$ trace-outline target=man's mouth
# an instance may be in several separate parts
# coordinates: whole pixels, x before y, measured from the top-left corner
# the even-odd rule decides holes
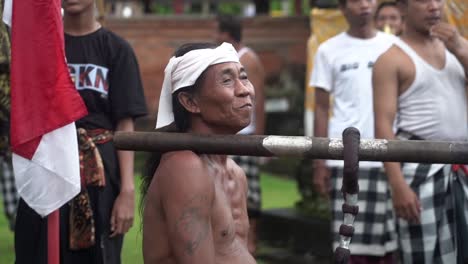
[[[433,17],[429,17],[425,20],[427,21],[431,24],[436,24],[440,22],[441,21],[441,17],[439,16],[431,16]]]

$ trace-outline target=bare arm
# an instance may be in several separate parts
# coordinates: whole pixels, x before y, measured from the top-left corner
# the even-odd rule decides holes
[[[399,92],[398,65],[397,58],[394,53],[387,51],[376,62],[373,69],[373,77],[372,82],[373,86],[375,125],[375,134],[376,138],[391,139],[395,139],[395,135],[393,131],[393,125],[397,110],[397,101]],[[415,222],[419,221],[420,209],[419,202],[415,194],[406,183],[401,170],[401,164],[396,162],[385,162],[384,165],[390,186],[393,189],[392,196],[395,209],[397,215],[408,220]],[[389,51],[396,51],[394,49]]]
[[[463,67],[465,72],[465,76],[468,76],[468,40],[463,37],[458,31],[456,27],[452,25],[447,23],[442,22],[432,27],[431,31],[431,35],[440,39],[445,45],[448,50],[455,55],[458,60],[459,60]]]
[[[315,87],[315,97],[314,120],[314,137],[328,137],[328,128],[330,100],[330,95],[327,91],[319,87]],[[314,177],[313,182],[316,188],[322,195],[326,197],[328,196],[329,182],[329,172],[327,168],[324,160],[316,159],[318,160],[314,160]]]
[[[327,91],[319,87],[315,87],[315,97],[314,120],[314,137],[328,137],[328,125],[330,110],[329,111],[330,103],[330,95]]]
[[[120,169],[121,183],[121,187],[120,192],[114,203],[111,218],[111,237],[120,234],[124,234],[130,229],[133,224],[135,200],[134,199],[134,151],[117,151]],[[134,122],[132,118],[126,118],[119,121],[116,128],[116,131],[125,131],[129,132],[134,131]]]
[[[241,64],[244,66],[247,73],[250,81],[254,87],[255,93],[255,128],[256,126],[255,134],[260,135],[264,134],[265,124],[265,114],[264,110],[265,98],[264,84],[265,78],[265,74],[264,69],[258,57],[255,54],[249,53],[241,57]]]
[[[214,200],[214,185],[209,175],[200,158],[191,152],[185,151],[176,158],[160,165],[161,180],[160,190],[162,190],[162,202],[164,214],[168,232],[168,238],[172,254],[175,258],[177,263],[210,264],[214,264],[215,258],[213,236],[211,226],[211,220],[212,208]]]

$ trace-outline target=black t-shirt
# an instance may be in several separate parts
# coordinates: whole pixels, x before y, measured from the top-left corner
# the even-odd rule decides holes
[[[76,122],[77,127],[88,129],[102,128],[111,130],[115,130],[116,123],[123,118],[131,117],[133,118],[147,114],[145,100],[137,60],[129,43],[109,30],[102,28],[85,36],[73,36],[65,34],[65,48],[69,71],[77,89],[85,102],[89,114]]]

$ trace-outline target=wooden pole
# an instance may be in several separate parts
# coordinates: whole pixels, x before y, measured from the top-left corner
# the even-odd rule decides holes
[[[343,160],[343,143],[341,139],[291,136],[265,136],[255,135],[251,136],[239,135],[199,135],[184,133],[140,132],[117,132],[114,137],[116,147],[125,150],[148,151],[158,151],[163,152],[179,150],[192,150],[199,153],[260,156],[295,156],[313,159],[322,159]],[[373,139],[361,139],[359,147],[359,161],[382,161],[457,164],[468,164],[468,142],[421,141],[417,140],[408,141]]]

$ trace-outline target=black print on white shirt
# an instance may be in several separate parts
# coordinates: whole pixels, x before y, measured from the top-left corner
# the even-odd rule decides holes
[[[342,64],[340,68],[340,72],[344,72],[350,70],[358,69],[359,67],[359,63],[357,62],[353,62],[355,63]]]
[[[81,90],[88,89],[93,90],[107,96],[109,87],[108,80],[108,68],[92,64],[68,64],[68,69],[69,69],[72,80],[74,83],[77,90]]]

